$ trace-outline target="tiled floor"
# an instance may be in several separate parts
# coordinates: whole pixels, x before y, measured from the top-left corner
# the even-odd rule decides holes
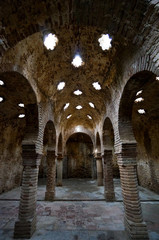
[[[115,180],[115,192],[117,201],[113,203],[109,203],[105,202],[103,192],[103,187],[97,187],[95,181],[83,179],[64,180],[64,186],[56,188],[56,201],[52,202],[48,202],[44,201],[45,187],[44,182],[41,182],[38,189],[37,216],[37,230],[31,239],[36,240],[93,240],[125,240],[126,238],[124,230],[123,216],[123,208],[120,184],[118,180]],[[20,189],[18,188],[0,195],[0,240],[9,240],[13,239],[13,234],[14,224],[18,216],[19,196]],[[140,188],[140,195],[142,202],[142,206],[144,219],[147,223],[149,234],[151,240],[159,240],[159,195],[153,193],[153,192]]]

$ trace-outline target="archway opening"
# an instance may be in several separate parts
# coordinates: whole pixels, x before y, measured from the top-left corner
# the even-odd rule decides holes
[[[159,140],[158,134],[159,124],[158,120],[159,118],[159,83],[156,77],[152,72],[144,71],[136,74],[128,81],[124,89],[123,95],[121,101],[119,115],[119,126],[120,134],[122,142],[137,142],[137,169],[139,185],[150,189],[158,193],[159,193],[159,180],[158,176],[159,168],[159,152],[157,144]]]
[[[23,163],[22,156],[22,144],[33,142],[35,143],[38,132],[38,111],[36,97],[34,92],[27,79],[23,77],[20,73],[11,71],[9,72],[4,72],[0,73],[0,78],[4,85],[0,85],[0,94],[3,98],[3,100],[0,104],[0,129],[1,133],[0,138],[0,146],[1,156],[0,163],[1,161],[0,174],[1,178],[0,185],[0,193],[5,192],[15,187],[17,187],[21,184],[22,178]]]
[[[92,166],[93,148],[93,144],[91,139],[87,134],[83,133],[76,133],[69,137],[69,138],[66,143],[67,161],[67,177],[70,178],[91,178],[92,176]]]
[[[116,178],[120,178],[119,169],[119,167],[117,162],[117,158],[114,152],[114,132],[112,124],[109,118],[106,118],[104,122],[103,129],[103,151],[106,150],[111,150],[112,152],[112,161],[113,173],[113,177]]]

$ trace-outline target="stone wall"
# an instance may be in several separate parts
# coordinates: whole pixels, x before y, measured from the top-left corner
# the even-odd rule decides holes
[[[92,156],[91,158],[92,148],[92,144],[90,144],[83,142],[69,142],[67,143],[68,169],[68,177],[71,177],[76,178],[74,177],[83,178],[90,178],[91,176]]]
[[[138,142],[137,168],[138,176],[138,180],[140,185],[156,192],[159,193],[159,150],[158,146],[159,138],[158,131],[159,133],[159,124],[157,119],[155,120],[151,120],[146,124],[148,125],[144,124],[140,125],[136,123],[135,132],[135,136]]]
[[[21,151],[22,153],[21,145],[24,129],[25,120],[20,119],[18,120],[12,121],[12,123],[1,123],[0,128],[0,133],[1,131],[0,138],[0,193],[7,191],[15,187],[20,185],[21,181],[22,173],[23,166],[22,168],[22,162]]]

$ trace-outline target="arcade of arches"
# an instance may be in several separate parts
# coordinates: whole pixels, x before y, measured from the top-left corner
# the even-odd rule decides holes
[[[9,191],[21,185],[21,193],[18,218],[14,227],[14,238],[30,238],[35,231],[37,222],[36,217],[36,211],[38,178],[46,178],[45,201],[55,201],[57,187],[63,188],[63,179],[72,178],[88,178],[95,179],[97,186],[103,186],[105,202],[116,202],[113,177],[120,178],[123,199],[125,231],[128,239],[149,239],[147,227],[143,219],[139,195],[139,185],[159,194],[159,96],[159,47],[158,42],[159,34],[158,28],[159,0],[106,1],[102,0],[82,1],[68,0],[64,1],[58,0],[27,1],[9,0],[1,2],[0,13],[0,127],[1,131],[0,142],[0,193]],[[44,40],[49,33],[55,34],[58,40],[53,50],[45,48]],[[103,50],[99,44],[99,39],[104,34],[108,34],[111,40],[109,48]],[[75,67],[72,62],[77,53],[84,62],[81,66]]]

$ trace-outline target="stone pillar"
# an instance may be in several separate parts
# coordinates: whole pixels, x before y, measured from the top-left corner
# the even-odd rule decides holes
[[[118,154],[117,153],[118,158],[118,162],[120,171],[121,184],[123,197],[123,200],[125,212],[125,223],[126,231],[128,235],[129,239],[134,240],[138,239],[142,240],[145,239],[149,239],[146,225],[143,221],[141,206],[139,196],[136,168],[136,143],[129,143],[127,144],[122,144],[122,152]]]
[[[55,197],[55,188],[56,176],[56,172],[55,155],[55,151],[52,151],[48,150],[47,153],[47,180],[45,196],[45,200],[48,201],[53,201]]]
[[[35,230],[36,228],[36,202],[37,192],[38,174],[40,162],[42,155],[36,154],[35,149],[35,145],[23,145],[23,153],[22,151],[23,165],[24,166],[23,173],[22,181],[21,194],[18,221],[16,221],[14,231],[14,238],[30,238]]]
[[[93,181],[95,179],[97,179],[97,170],[96,163],[96,159],[95,159],[93,154],[90,154],[91,160],[91,169],[92,177]]]
[[[62,181],[63,167],[63,158],[62,154],[58,154],[57,159],[57,184],[55,185],[60,186],[62,186]]]
[[[96,158],[97,172],[97,185],[99,186],[103,186],[103,173],[102,158],[101,153],[97,153],[96,157],[94,158]]]
[[[110,202],[115,200],[114,186],[113,177],[112,160],[112,150],[105,150],[104,152],[103,159],[104,165],[103,169],[104,181],[104,189],[105,199]]]

